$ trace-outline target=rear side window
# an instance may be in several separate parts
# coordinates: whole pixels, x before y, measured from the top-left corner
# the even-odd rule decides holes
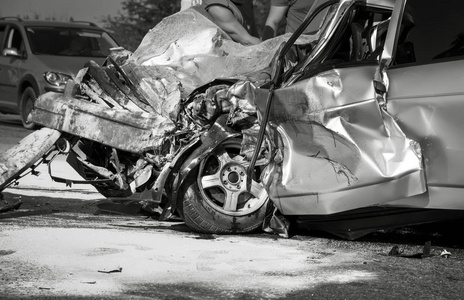
[[[453,58],[464,55],[464,0],[408,0],[401,27],[395,59],[395,64],[425,64],[440,60]]]
[[[4,43],[3,44],[6,29],[6,25],[0,25],[0,49],[3,49]]]
[[[12,28],[8,30],[8,33],[6,39],[6,48],[11,48],[16,49],[19,53],[23,53],[25,51],[23,38],[19,29],[12,27]]]

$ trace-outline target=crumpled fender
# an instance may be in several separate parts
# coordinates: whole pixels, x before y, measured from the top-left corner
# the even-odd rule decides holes
[[[167,204],[163,209],[164,211],[163,216],[175,211],[178,195],[178,191],[191,171],[195,169],[204,158],[205,158],[214,150],[217,145],[230,138],[240,136],[241,132],[235,131],[226,124],[228,115],[223,113],[209,129],[200,135],[199,139],[194,141],[188,145],[172,160],[171,164],[165,166],[159,177],[157,179],[153,188],[155,200],[161,200],[164,186],[165,191],[170,191],[170,195],[167,195],[169,200]]]

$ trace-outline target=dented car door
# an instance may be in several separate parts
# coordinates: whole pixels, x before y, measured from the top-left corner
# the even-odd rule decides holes
[[[463,205],[462,194],[464,186],[464,176],[462,171],[464,167],[464,142],[462,137],[464,102],[464,49],[463,45],[464,29],[462,20],[463,2],[458,0],[442,2],[426,0],[408,0],[401,25],[392,65],[386,72],[390,82],[390,87],[387,100],[388,111],[392,114],[408,136],[420,143],[425,159],[424,163],[428,189],[428,194],[414,200],[408,199],[391,203],[395,205],[403,205],[432,208],[462,209]]]
[[[264,180],[271,200],[286,215],[308,215],[331,214],[374,205],[380,205],[393,200],[424,193],[426,189],[420,147],[416,142],[406,137],[399,126],[379,101],[379,92],[374,83],[382,67],[378,49],[368,48],[366,44],[376,26],[389,18],[389,11],[383,11],[374,5],[383,1],[374,1],[371,7],[360,1],[355,5],[351,5],[343,18],[332,20],[337,23],[327,27],[339,31],[327,40],[327,47],[304,68],[295,82],[274,91],[273,102],[270,112],[269,125],[272,129],[272,139],[278,150]],[[397,9],[393,12],[388,33],[395,34],[398,24],[391,23],[400,18],[403,8],[397,4]],[[262,112],[267,91],[258,89],[257,104]],[[381,43],[385,42],[385,35],[380,35]],[[360,43],[354,42],[361,39]]]

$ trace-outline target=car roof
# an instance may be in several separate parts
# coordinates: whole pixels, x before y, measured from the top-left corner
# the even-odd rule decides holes
[[[56,21],[32,20],[26,20],[16,17],[0,17],[0,23],[13,23],[17,25],[28,26],[46,26],[59,27],[78,28],[95,29],[104,30],[98,26],[94,23],[85,21],[74,21],[70,22]]]

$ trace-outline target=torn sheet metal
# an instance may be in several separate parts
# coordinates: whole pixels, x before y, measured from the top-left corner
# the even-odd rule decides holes
[[[115,110],[110,108],[106,108],[94,103],[77,99],[63,99],[62,94],[52,93],[48,93],[41,96],[37,102],[32,114],[32,119],[37,123],[55,129],[108,145],[115,148],[136,153],[141,153],[148,150],[158,148],[163,144],[166,134],[175,130],[174,123],[167,119],[161,116],[152,114],[144,116],[140,113],[135,113],[122,110]]]
[[[154,155],[168,157],[210,125],[220,113],[227,113],[230,105],[224,88],[212,87],[204,93],[204,99],[198,96],[185,102],[187,97],[195,89],[217,78],[247,79],[256,84],[269,81],[269,71],[282,44],[290,35],[285,35],[254,46],[243,46],[233,41],[215,24],[208,18],[208,14],[201,10],[189,9],[166,18],[148,33],[137,50],[132,54],[119,48],[113,50],[103,67],[91,62],[77,74],[74,84],[68,84],[64,96],[50,92],[39,97],[31,117],[35,123],[69,133],[122,150],[138,153],[154,150]],[[297,42],[307,44],[315,41],[316,36],[304,36]]]
[[[196,88],[218,78],[236,78],[269,81],[269,75],[266,69],[270,67],[281,44],[289,38],[289,34],[270,39],[260,44],[252,46],[244,46],[231,40],[217,25],[210,20],[209,14],[200,7],[177,13],[164,19],[145,36],[138,48],[128,60],[126,64],[161,68],[174,72],[182,86],[186,96]],[[300,38],[297,44],[308,44],[316,40],[316,36],[307,35]]]
[[[378,205],[389,201],[423,193],[426,189],[419,144],[407,138],[392,117],[378,106],[372,82],[376,70],[375,65],[355,68],[334,69],[275,91],[269,123],[274,133],[274,143],[280,151],[281,155],[267,170],[263,177],[269,196],[284,215],[303,214],[313,215],[320,214],[331,214],[367,206]],[[267,90],[255,89],[256,94],[248,97],[252,101],[256,96],[256,104],[259,110],[263,111],[267,94]]]

